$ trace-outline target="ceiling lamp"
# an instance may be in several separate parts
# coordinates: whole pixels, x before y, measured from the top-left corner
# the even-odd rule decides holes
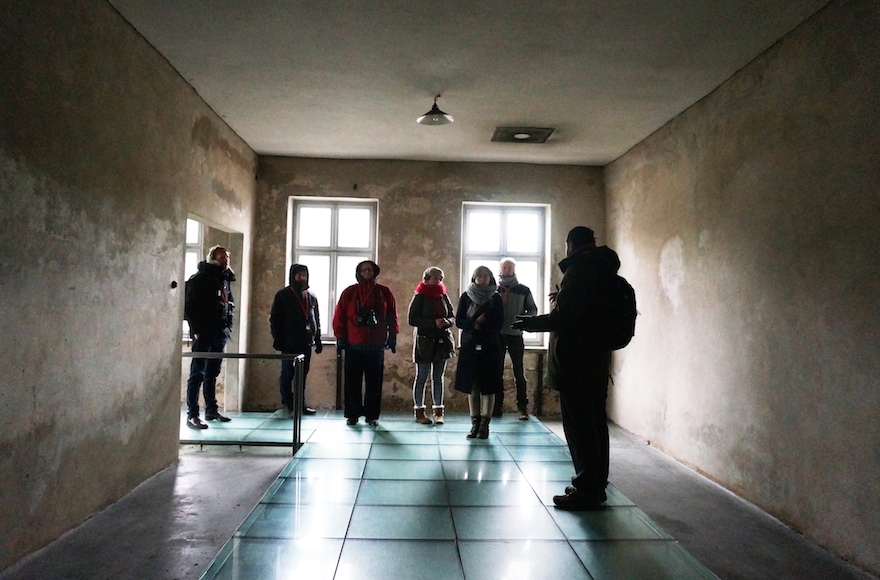
[[[417,123],[425,125],[443,125],[451,123],[454,121],[453,117],[440,110],[437,105],[437,101],[440,95],[434,97],[434,103],[430,111],[418,118]]]

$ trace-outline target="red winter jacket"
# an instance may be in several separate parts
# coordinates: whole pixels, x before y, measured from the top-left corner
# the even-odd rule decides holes
[[[399,325],[395,298],[388,287],[369,279],[347,287],[342,293],[336,306],[333,321],[333,329],[336,337],[345,341],[349,347],[368,349],[383,349],[389,337],[396,337],[399,331]],[[359,314],[364,318],[363,314],[372,309],[376,316],[376,325],[371,327],[358,322]]]

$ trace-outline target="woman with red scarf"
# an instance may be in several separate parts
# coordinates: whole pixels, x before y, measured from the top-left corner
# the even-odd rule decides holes
[[[385,349],[396,352],[396,339],[399,329],[395,298],[388,287],[376,282],[380,269],[374,261],[366,260],[358,264],[356,270],[357,283],[346,288],[342,293],[337,303],[332,324],[337,341],[337,353],[344,352],[344,414],[349,425],[356,425],[360,416],[365,416],[368,424],[377,427],[380,413]]]
[[[454,311],[442,282],[444,275],[442,269],[433,266],[426,269],[423,274],[423,279],[418,285],[409,308],[408,317],[409,324],[414,327],[413,359],[416,364],[416,376],[413,387],[414,413],[415,421],[421,424],[442,424],[444,420],[444,373],[447,359],[453,355],[454,345],[449,328],[454,324]],[[432,379],[433,420],[426,416],[425,394],[427,379],[430,372]]]

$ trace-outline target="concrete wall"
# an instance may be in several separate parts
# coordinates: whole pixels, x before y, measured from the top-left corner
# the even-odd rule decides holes
[[[224,125],[179,76],[106,2],[96,0],[65,1],[5,0],[0,6],[0,274],[0,400],[0,499],[0,570],[56,537],[177,459],[182,288],[170,288],[182,278],[185,220],[189,212],[249,238],[256,159],[254,153]]]
[[[411,359],[412,329],[405,320],[414,289],[427,265],[439,265],[446,273],[445,283],[454,306],[459,296],[462,201],[545,203],[551,205],[552,284],[560,279],[555,263],[564,256],[564,239],[571,226],[587,223],[594,226],[600,238],[604,238],[604,196],[600,168],[563,166],[475,163],[438,163],[403,161],[346,161],[260,157],[259,191],[254,240],[254,284],[251,343],[254,352],[273,352],[268,320],[274,293],[288,282],[285,268],[288,200],[291,196],[363,197],[379,200],[379,228],[378,261],[382,271],[380,281],[390,286],[397,299],[402,322],[396,355],[387,350],[383,409],[412,409],[411,391],[414,369]],[[245,408],[280,408],[277,361],[252,362]],[[335,402],[335,348],[329,345],[322,355],[315,355],[307,386],[308,404],[331,409]],[[455,359],[447,366],[447,404],[451,410],[466,410],[466,398],[451,391]],[[527,355],[526,363],[531,390],[537,381],[535,355]],[[505,403],[515,408],[515,397],[509,396]],[[549,401],[545,409],[556,410],[556,405]],[[323,325],[329,324],[330,317],[325,313]],[[350,284],[356,282],[352,271]]]
[[[877,492],[880,451],[880,260],[876,257],[880,236],[880,159],[877,149],[880,126],[880,5],[872,0],[834,2],[712,93],[605,169],[610,239],[638,293],[640,315],[635,342],[617,357],[610,409],[615,421],[860,566],[880,573],[880,496]]]

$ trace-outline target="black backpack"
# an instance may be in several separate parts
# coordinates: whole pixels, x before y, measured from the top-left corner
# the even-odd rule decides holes
[[[628,345],[634,335],[636,318],[638,314],[636,307],[636,299],[634,290],[627,280],[615,273],[603,276],[603,287],[600,292],[602,307],[601,319],[603,331],[597,339],[600,347],[618,351]]]

